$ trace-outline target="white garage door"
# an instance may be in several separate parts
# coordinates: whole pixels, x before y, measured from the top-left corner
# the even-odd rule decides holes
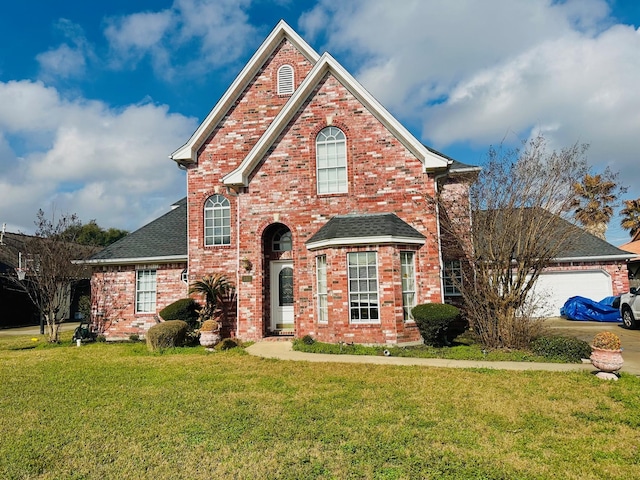
[[[580,296],[599,301],[608,296],[612,296],[612,283],[610,275],[602,270],[594,270],[596,271],[564,272],[555,272],[545,273],[540,276],[535,287],[535,292],[539,295],[544,307],[539,315],[546,316],[560,316],[560,310],[568,298],[575,296]]]

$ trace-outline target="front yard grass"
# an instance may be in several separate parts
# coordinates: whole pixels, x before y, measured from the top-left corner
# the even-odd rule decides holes
[[[58,347],[45,346],[43,337],[38,342],[27,338],[0,339],[0,478],[7,479],[245,478],[484,479],[610,479],[640,477],[640,379],[623,374],[618,382],[604,382],[585,372],[518,372],[477,369],[466,370],[355,364],[326,364],[253,358],[240,349],[210,353],[199,347],[150,354],[142,343],[72,345],[68,338]]]

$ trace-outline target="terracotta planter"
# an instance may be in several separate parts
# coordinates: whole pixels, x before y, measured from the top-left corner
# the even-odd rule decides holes
[[[215,347],[221,340],[221,335],[216,332],[200,332],[200,344],[206,348],[211,349]]]
[[[592,352],[590,358],[593,366],[602,371],[612,373],[620,370],[624,362],[622,356],[622,350],[610,350],[598,348],[592,346]]]

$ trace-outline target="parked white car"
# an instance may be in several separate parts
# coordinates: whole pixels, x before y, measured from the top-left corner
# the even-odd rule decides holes
[[[631,329],[636,328],[638,319],[640,321],[640,289],[636,288],[631,288],[629,293],[623,294],[620,299],[620,311],[624,326],[625,327]]]

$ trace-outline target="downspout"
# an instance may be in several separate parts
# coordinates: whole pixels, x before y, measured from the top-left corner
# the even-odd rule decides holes
[[[444,303],[444,264],[442,248],[441,235],[441,227],[439,211],[439,202],[437,198],[439,191],[438,184],[439,180],[448,176],[448,170],[447,172],[434,176],[434,187],[436,195],[435,203],[436,215],[437,231],[437,235],[439,251],[439,262],[440,272],[439,276],[440,284],[441,299],[441,303]]]
[[[236,242],[236,326],[235,337],[238,338],[240,317],[239,319],[240,308],[240,304],[238,291],[241,285],[240,280],[240,210],[240,202],[241,196],[239,192],[236,195],[236,233],[237,237]]]

